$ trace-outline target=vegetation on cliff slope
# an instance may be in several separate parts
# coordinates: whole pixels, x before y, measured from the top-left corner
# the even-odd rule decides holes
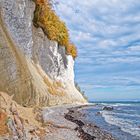
[[[82,95],[85,100],[88,101],[88,97],[85,95],[85,91],[81,90],[80,85],[79,87],[78,83],[75,82],[75,86],[76,88]]]
[[[35,2],[36,6],[34,14],[34,17],[33,22],[36,27],[40,27],[42,28],[44,32],[50,40],[57,41],[59,44],[60,45],[65,47],[66,53],[73,56],[73,58],[76,58],[77,54],[77,51],[75,46],[70,40],[68,30],[64,22],[60,20],[61,19],[57,16],[50,3],[50,0],[32,0]]]

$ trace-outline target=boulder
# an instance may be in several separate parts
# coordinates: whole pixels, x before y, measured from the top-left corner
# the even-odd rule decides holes
[[[109,106],[105,106],[104,105],[103,110],[111,111],[115,108]]]

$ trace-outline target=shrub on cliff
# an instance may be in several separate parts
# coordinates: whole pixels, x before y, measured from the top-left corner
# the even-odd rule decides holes
[[[66,50],[67,54],[69,54],[73,56],[73,58],[76,58],[77,56],[77,50],[74,44],[72,43],[68,43],[70,44],[66,45]]]
[[[79,84],[75,82],[75,86],[77,90],[81,93],[84,99],[88,101],[88,97],[85,95],[85,91],[82,91],[79,85],[77,85]]]
[[[64,22],[60,20],[60,19],[56,14],[51,7],[49,0],[32,0],[35,2],[36,6],[34,14],[34,18],[33,20],[34,24],[36,27],[40,27],[42,28],[44,32],[50,40],[57,41],[59,44],[60,45],[65,47],[66,53],[73,56],[74,59],[77,55],[77,51],[75,45],[70,42],[68,30]]]

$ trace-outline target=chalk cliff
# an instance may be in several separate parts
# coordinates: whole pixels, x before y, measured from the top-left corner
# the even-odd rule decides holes
[[[35,7],[35,3],[31,0],[0,0],[0,91],[6,92],[10,95],[14,95],[13,99],[20,104],[27,106],[36,105],[45,106],[61,104],[72,103],[85,103],[86,101],[80,93],[76,90],[74,83],[74,60],[71,55],[67,55],[65,51],[65,47],[59,45],[56,41],[52,41],[48,39],[41,28],[36,28],[33,24],[33,20]]]

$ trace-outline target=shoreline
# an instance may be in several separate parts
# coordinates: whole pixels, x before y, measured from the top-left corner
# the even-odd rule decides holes
[[[81,117],[85,117],[83,116],[85,115],[77,110],[82,109],[91,106],[95,107],[94,106],[93,104],[87,104],[83,105],[75,105],[57,106],[48,108],[44,108],[43,113],[43,119],[45,127],[48,129],[48,133],[46,135],[46,139],[49,140],[89,140],[116,140],[112,135],[104,131],[99,127],[95,124],[88,124],[81,119]]]
[[[121,127],[120,127],[116,125],[110,125],[112,124],[106,122],[103,117],[103,111],[102,113],[103,108],[111,111],[112,107],[110,106],[104,106],[97,104],[85,104],[73,105],[75,104],[67,105],[62,105],[47,107],[40,108],[38,107],[30,108],[22,107],[17,104],[9,98],[4,96],[6,98],[1,98],[3,99],[7,99],[9,100],[8,104],[5,104],[2,99],[2,106],[0,114],[1,119],[0,120],[2,125],[0,128],[0,132],[2,135],[0,135],[0,139],[6,139],[19,138],[19,139],[23,137],[24,140],[28,139],[49,140],[114,140],[118,139],[122,140],[126,139],[133,140],[139,140],[139,137],[134,136],[129,133],[121,130]],[[7,117],[9,118],[6,124],[5,125],[5,121]],[[113,107],[113,111],[117,108]],[[6,130],[10,130],[7,133],[6,132]],[[8,112],[4,112],[5,109]],[[13,128],[12,130],[9,128]],[[3,135],[4,133],[7,135]]]
[[[115,138],[110,134],[104,131],[98,126],[94,123],[95,124],[88,124],[81,119],[83,117],[84,117],[85,114],[84,114],[77,110],[85,108],[87,106],[80,106],[78,107],[70,108],[68,113],[64,116],[66,119],[75,123],[78,125],[76,129],[75,130],[79,132],[80,136],[81,139],[84,140],[115,140]],[[93,107],[95,106],[93,105],[92,105]],[[88,105],[87,107],[89,107]]]

